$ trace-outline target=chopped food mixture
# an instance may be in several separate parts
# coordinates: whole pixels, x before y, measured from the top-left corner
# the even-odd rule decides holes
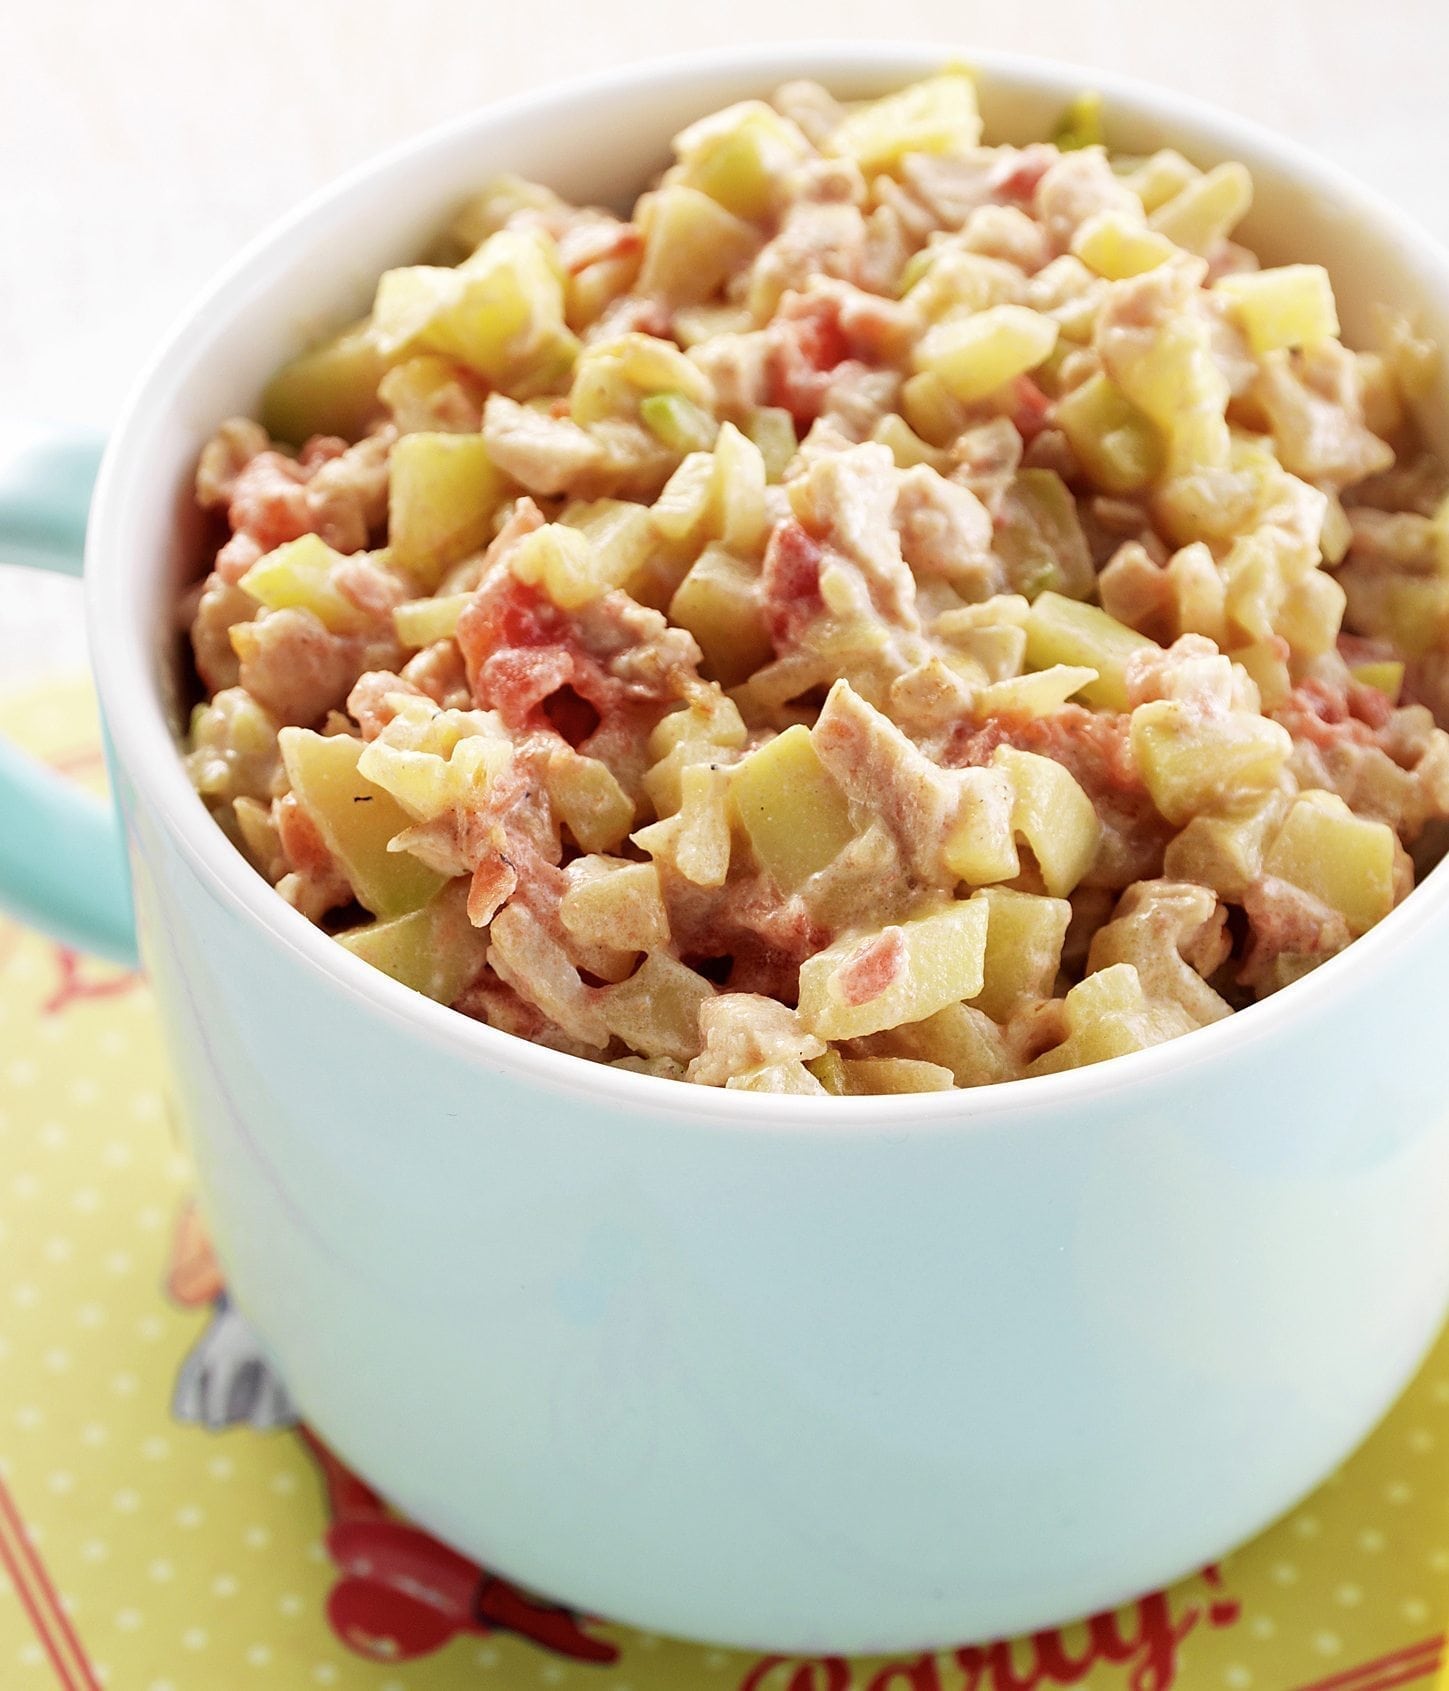
[[[225,421],[200,457],[196,498],[215,523],[210,571],[183,604],[201,690],[186,748],[192,781],[222,828],[281,896],[356,955],[461,1014],[562,1051],[656,1076],[776,1094],[889,1093],[968,1087],[1088,1064],[1180,1035],[1293,983],[1382,919],[1443,850],[1449,767],[1449,477],[1420,444],[1413,413],[1438,380],[1436,353],[1409,322],[1384,314],[1373,351],[1342,344],[1330,274],[1314,263],[1265,267],[1232,237],[1253,196],[1244,167],[1110,152],[1095,101],[1078,100],[1052,140],[1019,147],[985,143],[970,76],[953,70],[854,106],[804,82],[707,116],[675,138],[675,162],[626,215],[567,204],[547,188],[504,177],[463,206],[426,261],[382,275],[370,314],[278,371],[255,419]]]

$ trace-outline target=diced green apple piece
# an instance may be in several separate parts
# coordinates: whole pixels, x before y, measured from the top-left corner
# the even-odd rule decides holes
[[[669,607],[669,619],[695,636],[714,679],[727,689],[742,682],[771,657],[773,649],[764,625],[757,568],[717,545],[706,546],[675,593]]]
[[[406,852],[390,852],[387,845],[414,821],[390,795],[360,774],[358,764],[365,742],[348,735],[324,736],[300,727],[283,728],[278,739],[290,787],[351,885],[358,900],[377,917],[396,917],[420,909],[440,890],[446,878]]]
[[[1080,688],[1082,698],[1095,707],[1115,711],[1126,710],[1128,702],[1125,674],[1126,661],[1135,651],[1152,648],[1155,642],[1113,618],[1098,607],[1048,591],[1037,595],[1026,617],[1026,657],[1031,668],[1040,670],[1055,665],[1087,665],[1097,670],[1097,679]]]
[[[270,610],[304,609],[312,613],[331,633],[346,634],[366,628],[369,617],[332,584],[332,570],[344,558],[318,536],[310,532],[277,547],[257,560],[240,579],[239,586],[252,598]]]
[[[369,331],[369,322],[366,318],[284,364],[265,387],[259,418],[271,437],[298,448],[314,435],[331,435],[354,441],[362,437],[380,408],[377,389],[386,365]]]
[[[485,961],[488,942],[486,930],[477,929],[467,920],[467,881],[460,879],[446,887],[424,908],[387,920],[379,920],[338,934],[338,940],[344,947],[404,985],[440,1003],[451,1004],[479,973]]]
[[[732,801],[758,860],[787,894],[834,860],[855,836],[845,795],[820,760],[808,729],[797,724],[758,748],[736,766],[731,777]]]
[[[429,589],[437,586],[448,567],[482,546],[490,536],[493,519],[504,493],[504,479],[493,464],[482,435],[431,432],[406,435],[397,442],[392,452],[389,497],[389,548],[392,561]]]

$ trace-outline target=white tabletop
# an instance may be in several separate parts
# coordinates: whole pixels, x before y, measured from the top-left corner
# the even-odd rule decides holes
[[[676,51],[773,38],[905,36],[949,44],[968,56],[973,45],[1035,52],[1081,64],[1128,72],[1213,100],[1308,142],[1409,207],[1430,228],[1449,237],[1442,71],[1449,66],[1449,6],[1427,0],[1044,0],[1014,5],[949,0],[745,0],[533,0],[522,7],[472,0],[49,0],[7,8],[0,64],[0,410],[105,428],[146,354],[186,303],[236,247],[311,190],[391,142],[484,101],[581,71]],[[0,684],[76,655],[73,595],[62,584],[34,583],[0,570]]]

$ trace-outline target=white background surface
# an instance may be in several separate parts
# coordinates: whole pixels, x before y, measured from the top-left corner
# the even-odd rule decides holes
[[[1449,0],[931,0],[524,0],[25,0],[0,0],[0,411],[105,428],[146,355],[195,293],[238,246],[317,186],[386,145],[482,102],[571,74],[671,52],[774,38],[907,36],[970,51],[973,45],[1033,52],[1079,63],[1132,73],[1212,100],[1308,142],[1410,208],[1435,232],[1449,237]],[[0,686],[76,656],[74,590],[0,570]]]

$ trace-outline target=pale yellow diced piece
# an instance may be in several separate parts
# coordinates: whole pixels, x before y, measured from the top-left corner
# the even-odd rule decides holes
[[[892,1052],[946,1067],[952,1074],[956,1084],[965,1088],[1013,1079],[1019,1070],[1002,1030],[983,1011],[963,1003],[953,1003],[917,1022],[897,1027],[882,1037]]]
[[[1400,660],[1383,660],[1352,665],[1350,672],[1354,680],[1383,694],[1394,704],[1398,703],[1402,689],[1406,665]]]
[[[1411,318],[1402,312],[1380,306],[1375,315],[1375,339],[1388,363],[1396,386],[1405,401],[1416,403],[1426,400],[1433,390],[1441,369],[1442,356],[1438,343]]]
[[[564,745],[556,747],[550,755],[545,772],[545,782],[552,805],[578,845],[586,852],[606,851],[619,847],[634,823],[635,804],[606,763]]]
[[[639,249],[627,246],[610,255],[601,257],[569,273],[565,282],[565,319],[570,330],[582,336],[594,326],[613,301],[635,288],[643,254]]]
[[[1028,296],[1028,285],[1021,271],[1006,260],[960,249],[957,245],[941,243],[927,246],[910,259],[899,281],[903,302],[922,325],[933,325],[948,317],[957,317],[1004,305],[1024,306]]]
[[[1102,491],[1120,496],[1137,492],[1151,484],[1161,472],[1164,460],[1164,442],[1160,429],[1105,374],[1100,371],[1058,399],[1053,415],[1054,424],[1064,432],[1084,470]]]
[[[1342,914],[1354,936],[1362,934],[1388,914],[1394,905],[1397,844],[1393,831],[1385,823],[1357,816],[1337,794],[1312,789],[1297,796],[1264,858],[1265,873],[1293,883]]]
[[[700,1054],[702,1043],[699,1027],[699,1008],[716,993],[709,981],[662,950],[649,953],[634,975],[624,981],[599,989],[599,1002],[607,1029],[634,1051],[650,1057],[666,1056],[685,1064]]]
[[[954,607],[940,614],[932,626],[932,632],[970,664],[979,665],[989,679],[1005,679],[1022,671],[1026,658],[1025,623],[1029,600],[1021,593],[1002,593],[980,604]]]
[[[572,501],[558,514],[557,521],[586,535],[600,560],[604,579],[628,590],[647,566],[660,543],[648,507],[633,501],[607,498],[588,501]]]
[[[1271,438],[1226,430],[1226,456],[1211,463],[1179,463],[1153,494],[1152,512],[1159,530],[1176,545],[1183,546],[1196,542],[1234,542],[1240,537],[1247,539],[1266,511],[1294,486],[1278,461]]]
[[[1175,1003],[1152,1003],[1145,995],[1135,966],[1119,962],[1089,975],[1068,992],[1063,1007],[1068,1036],[1062,1044],[1046,1052],[1029,1066],[1027,1073],[1033,1076],[1091,1064],[1141,1049],[1192,1030],[1194,1024],[1183,1009]]]
[[[677,589],[668,608],[669,621],[690,631],[701,648],[710,675],[724,687],[736,686],[769,660],[774,651],[764,625],[757,567],[713,543],[704,549]]]
[[[462,257],[475,252],[489,237],[510,224],[518,216],[533,213],[551,216],[567,210],[566,205],[552,189],[511,172],[502,172],[468,197],[454,214],[447,231],[449,241]]]
[[[1156,807],[1167,820],[1180,827],[1196,814],[1225,810],[1277,787],[1293,745],[1286,728],[1252,712],[1230,711],[1208,716],[1199,707],[1177,700],[1158,700],[1139,706],[1131,716],[1131,744],[1134,758]]]
[[[955,902],[935,912],[867,936],[847,935],[801,965],[799,1013],[802,1024],[822,1039],[850,1039],[925,1018],[946,1005],[974,997],[982,988],[988,914],[986,904],[973,900]],[[851,1003],[847,986],[863,952],[879,945],[898,952],[898,965],[882,989],[861,1003]]]
[[[761,100],[742,101],[702,118],[675,137],[674,146],[680,162],[680,180],[708,195],[738,217],[755,220],[767,217],[787,193],[790,173],[810,152],[809,143],[796,125]]]
[[[890,170],[910,153],[937,153],[963,150],[977,145],[982,130],[974,83],[963,70],[948,70],[850,110],[825,141],[826,152],[854,159],[867,174]]]
[[[1077,1031],[1096,1018],[1130,1015],[1142,1009],[1146,1003],[1139,975],[1134,965],[1124,963],[1112,965],[1087,976],[1066,995],[1068,1025]]]
[[[402,688],[383,696],[391,714],[380,730],[380,740],[389,746],[424,751],[446,758],[461,738],[475,734],[486,734],[497,740],[506,750],[510,743],[499,719],[490,712],[442,709],[435,700],[418,692]]]
[[[713,413],[681,393],[671,391],[646,394],[638,403],[639,419],[661,444],[682,456],[691,451],[711,449],[720,427]]]
[[[787,895],[834,860],[855,836],[845,795],[819,759],[808,729],[797,724],[763,744],[733,768],[730,787],[733,804],[758,861]]]
[[[987,397],[1008,382],[1040,365],[1052,352],[1058,336],[1056,320],[1018,305],[999,305],[968,315],[946,319],[929,330],[915,349],[916,371],[935,375],[955,398],[967,404]]]
[[[1234,662],[1241,666],[1258,689],[1261,704],[1265,711],[1272,711],[1286,703],[1292,688],[1292,678],[1283,641],[1272,637],[1231,649],[1229,654]]]
[[[672,394],[707,412],[713,401],[712,387],[699,368],[672,341],[633,331],[587,345],[575,363],[568,410],[574,422],[584,426],[612,417],[635,415],[644,396]]]
[[[746,745],[748,737],[738,706],[713,683],[701,688],[684,708],[666,714],[651,733],[647,748],[650,756],[656,760],[643,776],[643,788],[659,817],[667,817],[678,811],[682,802],[681,775],[684,768],[701,761],[735,761],[729,754]]]
[[[679,772],[681,802],[677,814],[637,831],[632,837],[635,843],[652,855],[672,863],[683,878],[700,887],[721,887],[728,876],[731,844],[729,798],[730,769],[701,762],[686,764]]]
[[[1074,97],[1062,114],[1051,133],[1051,141],[1061,152],[1074,151],[1088,147],[1105,145],[1102,117],[1103,111],[1103,98],[1099,91],[1086,89]]]
[[[1287,641],[1295,654],[1311,658],[1335,651],[1347,604],[1346,590],[1333,575],[1323,570],[1315,569],[1286,584],[1274,623],[1275,632]]]
[[[1215,284],[1214,291],[1230,302],[1234,317],[1243,330],[1254,353],[1260,355],[1283,348],[1310,345],[1339,336],[1339,322],[1330,277],[1320,265],[1296,264],[1225,276]]]
[[[1449,637],[1449,581],[1442,576],[1407,576],[1384,573],[1352,581],[1352,604],[1355,624],[1363,633],[1387,638],[1404,657],[1411,660],[1441,648]]]
[[[315,435],[337,436],[354,441],[362,437],[379,408],[378,386],[385,367],[366,318],[288,361],[268,382],[261,401],[260,420],[270,437],[300,448]]]
[[[613,584],[604,577],[603,563],[584,530],[553,522],[527,533],[512,546],[507,554],[508,568],[519,581],[540,587],[551,601],[561,609],[575,610],[601,596]]]
[[[367,625],[368,617],[332,584],[331,570],[345,558],[311,532],[281,545],[257,559],[240,579],[239,586],[247,595],[269,609],[299,608],[311,612],[331,632],[340,634],[357,631]]]
[[[882,417],[872,432],[871,439],[888,447],[898,468],[907,469],[923,464],[943,473],[950,467],[949,457],[943,450],[932,445],[914,431],[901,415],[891,412]]]
[[[1334,568],[1343,561],[1353,540],[1353,530],[1337,490],[1324,488],[1325,505],[1319,540],[1323,562]]]
[[[714,449],[714,507],[716,512],[717,538],[726,548],[738,554],[748,554],[760,545],[768,529],[765,491],[767,480],[763,456],[758,446],[731,423],[721,427]]]
[[[1091,347],[1104,300],[1104,282],[1076,257],[1068,253],[1055,258],[1032,278],[1027,289],[1026,303],[1052,316],[1059,324],[1059,340],[1050,359],[1042,366],[1042,382],[1047,388],[1062,387],[1061,373],[1066,361],[1074,353],[1084,353]]]
[[[748,555],[758,548],[768,529],[765,496],[767,484],[765,464],[759,448],[731,422],[720,428],[712,453],[690,453],[672,475],[650,511],[656,528],[666,539],[678,542],[716,540],[736,555]]]
[[[700,762],[684,769],[681,774],[680,833],[674,860],[681,874],[695,885],[706,887],[722,886],[728,875],[731,841],[729,801],[730,769]]]
[[[539,229],[503,228],[488,237],[469,258],[455,268],[419,266],[386,271],[379,281],[372,318],[372,336],[388,363],[418,351],[434,351],[457,359],[498,385],[508,386],[522,377],[563,375],[571,364],[578,343],[564,325],[564,274],[552,239]]]
[[[1013,827],[1032,850],[1048,893],[1055,897],[1067,896],[1081,880],[1094,861],[1101,836],[1101,826],[1091,800],[1067,769],[1052,759],[1003,745],[993,753],[993,766],[1008,773],[1015,791]]]
[[[744,432],[760,451],[769,484],[779,484],[798,449],[798,439],[793,415],[786,408],[768,406],[755,408],[745,420]]]
[[[839,1096],[847,1092],[842,1056],[834,1047],[828,1047],[821,1056],[807,1061],[806,1066],[811,1074],[819,1081],[828,1094]]]
[[[639,292],[677,306],[702,303],[715,295],[728,277],[751,258],[760,242],[754,226],[731,213],[707,194],[682,183],[664,185],[642,200],[639,215],[646,243],[638,284]]]
[[[1267,844],[1287,811],[1287,794],[1277,791],[1262,796],[1251,809],[1226,816],[1199,815],[1192,818],[1166,845],[1163,874],[1171,880],[1199,883],[1212,889],[1223,899],[1240,904],[1244,893],[1263,874],[1263,856]]]
[[[1124,344],[1111,372],[1126,397],[1162,431],[1169,445],[1169,468],[1227,464],[1231,453],[1231,439],[1225,417],[1230,392],[1227,378],[1214,360],[1208,327],[1201,318],[1180,313],[1169,319],[1146,344],[1131,350]]]
[[[670,928],[657,865],[614,858],[587,857],[578,859],[565,871],[569,884],[560,901],[559,916],[568,934],[586,944],[611,946],[634,952],[661,950],[670,943]]]
[[[272,819],[272,806],[243,794],[232,799],[232,808],[244,853],[255,868],[273,882],[280,878],[280,871],[286,867],[278,827]]]
[[[504,496],[504,484],[481,435],[424,432],[405,435],[395,443],[390,456],[388,548],[392,561],[426,587],[436,587],[448,566],[481,547],[490,537],[493,519]]]
[[[986,887],[975,896],[987,903],[989,912],[983,987],[971,1003],[998,1022],[1005,1022],[1023,1002],[1051,997],[1073,908],[1067,900],[1027,893],[1004,887]]]
[[[1150,214],[1173,198],[1192,182],[1200,178],[1202,172],[1174,149],[1164,148],[1144,159],[1125,177],[1126,184],[1142,199],[1144,211]]]
[[[944,450],[960,435],[967,423],[963,404],[950,391],[934,371],[921,371],[907,380],[902,388],[900,402],[902,415],[911,429],[930,446]]]
[[[676,342],[688,351],[719,335],[745,334],[755,329],[755,320],[747,305],[717,302],[679,307],[672,314],[671,333]]]
[[[959,772],[961,796],[958,810],[942,845],[942,859],[949,871],[974,888],[1014,878],[1021,870],[1015,840],[1016,789],[1008,773],[999,769],[969,768]]]
[[[1100,212],[1088,218],[1078,228],[1071,242],[1071,252],[1099,276],[1115,281],[1145,273],[1170,259],[1178,248],[1166,235],[1125,217],[1121,212]]]
[[[1253,182],[1245,166],[1235,161],[1224,163],[1187,183],[1179,192],[1150,215],[1151,228],[1185,250],[1206,257],[1228,236],[1252,206]]]
[[[1054,715],[1068,699],[1084,691],[1098,680],[1098,670],[1080,665],[1054,664],[1042,669],[990,684],[976,694],[974,708],[977,715],[983,718],[999,715],[1029,717]]]
[[[240,686],[221,689],[208,701],[195,705],[188,728],[186,762],[187,772],[197,792],[209,800],[225,801],[243,795],[265,801],[268,812],[279,772],[278,723],[261,704]]]
[[[431,700],[395,693],[387,701],[396,712],[381,734],[363,747],[358,762],[360,774],[391,795],[416,822],[428,822],[451,811],[471,809],[482,799],[491,785],[512,763],[512,743],[495,718],[481,712],[440,711]]]
[[[663,716],[650,734],[646,747],[651,758],[662,759],[679,750],[696,746],[703,747],[736,748],[744,746],[748,738],[748,732],[733,700],[714,684],[707,684],[691,696],[687,704]],[[664,809],[677,809],[677,798]]]
[[[712,453],[700,451],[688,454],[671,475],[650,509],[651,520],[659,534],[669,541],[684,542],[696,536],[703,528],[714,488],[714,461]]]
[[[1041,669],[1051,665],[1091,665],[1096,677],[1079,688],[1083,700],[1096,708],[1118,711],[1127,709],[1126,662],[1135,652],[1155,647],[1155,642],[1112,617],[1098,607],[1048,591],[1036,596],[1025,618],[1027,662]]]
[[[1230,625],[1256,643],[1268,640],[1281,631],[1279,625],[1289,583],[1312,567],[1299,548],[1287,547],[1282,530],[1266,526],[1242,534],[1234,541],[1220,565],[1225,588],[1225,609]]]
[[[408,601],[395,607],[393,617],[397,637],[404,646],[419,649],[453,637],[462,613],[474,597],[470,592]]]
[[[649,1058],[632,1054],[628,1056],[609,1060],[609,1067],[672,1081],[682,1081],[686,1079],[685,1066],[673,1058],[665,1056]]]
[[[324,736],[302,728],[285,727],[277,737],[291,790],[317,829],[332,856],[346,876],[359,901],[377,917],[396,917],[418,909],[437,893],[446,878],[404,852],[389,852],[389,843],[409,826],[411,818],[389,793],[368,779],[358,766],[364,751],[363,741],[348,735]]]
[[[482,970],[489,941],[485,932],[474,927],[467,917],[467,879],[460,879],[447,886],[425,907],[402,916],[376,921],[341,932],[336,937],[339,944],[394,979],[437,1002],[451,1004]]]
[[[743,1074],[730,1076],[725,1082],[726,1089],[786,1095],[823,1095],[826,1089],[805,1064],[796,1059],[764,1066]]]
[[[997,515],[993,547],[1013,592],[1029,599],[1046,590],[1056,590],[1073,597],[1088,597],[1097,582],[1090,550],[1075,495],[1056,471],[1030,466],[1017,472],[1007,489]]]
[[[887,1095],[952,1090],[956,1086],[952,1069],[920,1058],[882,1057],[841,1059],[841,1076],[846,1095]]]
[[[465,736],[447,753],[391,745],[384,737],[368,743],[360,759],[363,775],[391,794],[416,822],[427,822],[453,810],[466,809],[481,798],[511,761],[511,749],[506,740],[483,735]]]

